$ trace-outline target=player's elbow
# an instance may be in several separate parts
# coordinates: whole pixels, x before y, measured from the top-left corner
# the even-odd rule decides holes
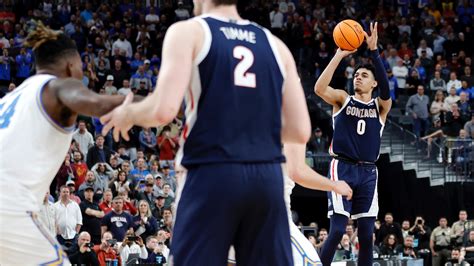
[[[317,81],[314,87],[314,90],[315,94],[321,97],[326,88],[327,87],[319,83],[319,79],[318,82]]]
[[[310,137],[310,128],[301,128],[293,130],[289,132],[283,132],[283,142],[287,143],[306,144]]]
[[[165,125],[169,123],[173,120],[176,115],[178,110],[174,110],[174,108],[160,108],[163,110],[158,109],[155,113],[154,120],[155,118],[155,124],[161,125]]]

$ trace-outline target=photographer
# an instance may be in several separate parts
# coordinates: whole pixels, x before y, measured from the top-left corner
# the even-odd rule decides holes
[[[78,238],[78,242],[79,250],[71,255],[69,259],[72,265],[84,265],[88,266],[90,265],[95,266],[99,266],[99,262],[96,255],[91,249],[93,246],[93,244],[89,242],[91,241],[91,236],[86,232],[81,232]]]
[[[434,229],[431,235],[430,240],[430,247],[432,254],[432,266],[444,265],[446,261],[449,257],[451,253],[450,248],[451,233],[451,229],[447,225],[447,218],[441,217],[439,221],[439,226]]]
[[[165,246],[164,242],[160,242],[158,238],[153,236],[151,236],[147,238],[146,242],[146,246],[149,254],[147,259],[141,262],[150,263],[155,263],[160,266],[167,262],[167,259],[170,251],[166,245]]]
[[[406,257],[417,258],[417,255],[413,244],[414,240],[413,236],[409,235],[405,237],[404,242],[403,244],[398,246],[396,249],[396,254],[400,254],[401,253],[403,257]]]
[[[133,234],[128,234],[124,239],[122,243],[119,248],[119,252],[121,257],[121,259],[124,263],[124,265],[135,264],[140,261],[140,259],[148,259],[148,252],[143,242],[142,238],[138,236],[134,236]]]
[[[446,264],[443,265],[448,266],[453,266],[468,265],[464,262],[462,262],[461,256],[460,258],[461,253],[459,248],[453,248],[452,253],[451,251],[451,256],[448,260]]]
[[[429,244],[431,233],[431,228],[425,225],[425,221],[422,216],[417,216],[414,224],[410,229],[410,234],[413,235],[414,239],[414,247],[418,252],[425,253],[429,253]]]
[[[118,256],[117,245],[117,240],[113,238],[111,232],[105,232],[102,237],[100,245],[96,245],[92,248],[97,255],[97,256],[100,266],[105,266],[107,265],[107,261],[114,260],[118,260],[118,265],[121,265],[121,259],[119,255]]]

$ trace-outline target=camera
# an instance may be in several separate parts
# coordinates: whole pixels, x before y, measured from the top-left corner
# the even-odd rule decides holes
[[[117,240],[115,239],[110,239],[106,241],[108,242],[107,243],[111,245],[112,246],[116,245],[117,244]]]
[[[421,225],[423,222],[421,219],[418,219],[417,222],[417,224]]]
[[[89,248],[93,248],[94,244],[90,242],[88,243],[86,243],[85,246]]]
[[[130,241],[137,241],[138,239],[138,237],[136,236],[129,236],[128,239]]]

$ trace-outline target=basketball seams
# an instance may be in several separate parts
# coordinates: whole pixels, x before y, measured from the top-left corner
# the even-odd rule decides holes
[[[341,34],[344,39],[347,43],[348,44],[350,44],[348,45],[355,49],[358,49],[354,47],[348,40],[345,36],[340,26],[338,27]]]
[[[358,40],[358,44],[360,45],[361,43],[361,39],[360,41],[359,35],[354,28],[354,27],[347,23],[348,22],[342,21],[343,23],[350,27],[355,34]]]

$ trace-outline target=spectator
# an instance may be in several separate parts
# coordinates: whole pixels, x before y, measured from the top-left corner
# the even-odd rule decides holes
[[[113,207],[112,202],[113,197],[112,192],[110,189],[104,191],[102,201],[99,206],[100,210],[104,212],[105,215],[111,212]]]
[[[32,68],[33,59],[31,54],[26,52],[26,48],[22,47],[20,50],[20,54],[16,56],[15,62],[16,62],[17,71],[16,78],[16,84],[21,84],[24,80],[30,76],[30,72]]]
[[[338,244],[337,252],[341,254],[343,259],[348,259],[353,258],[353,250],[354,248],[351,243],[350,238],[347,234],[344,234],[341,240],[339,246]]]
[[[408,234],[409,236],[410,225],[410,221],[406,219],[404,220],[403,220],[401,228],[402,230],[403,239],[405,239]]]
[[[390,257],[398,255],[396,252],[397,243],[397,239],[395,235],[393,234],[390,234],[386,235],[382,243],[381,242],[380,253],[383,256],[388,256]]]
[[[86,188],[92,187],[95,193],[96,191],[96,194],[99,190],[103,192],[105,189],[105,184],[101,182],[101,181],[97,179],[92,171],[88,171],[86,175],[86,179],[84,183],[80,186],[78,190],[78,194],[83,198],[84,194]]]
[[[419,58],[417,59],[415,59],[414,66],[413,64],[412,70],[415,69],[417,70],[419,77],[420,80],[424,83],[426,81],[427,77],[427,72],[423,65],[422,67],[421,60]],[[424,55],[425,53],[426,52],[421,53]]]
[[[422,216],[417,216],[414,224],[410,230],[411,234],[414,236],[414,240],[416,243],[414,247],[415,247],[418,252],[424,253],[429,252],[429,245],[430,241],[431,231],[430,227],[429,227],[425,225],[425,221]]]
[[[134,88],[139,89],[141,83],[144,82],[145,86],[144,88],[146,92],[143,96],[146,96],[151,90],[151,79],[145,73],[145,69],[143,65],[140,65],[137,70],[136,73],[131,76],[130,83],[131,88]]]
[[[64,185],[65,185],[68,180],[75,180],[73,168],[72,167],[70,158],[71,158],[69,153],[67,153],[65,159],[57,173],[54,180],[55,180],[55,184],[54,189],[51,194],[55,196],[56,196],[59,191],[59,188]]]
[[[94,195],[94,187],[90,186],[84,189],[84,199],[79,206],[81,210],[83,220],[83,224],[80,231],[88,232],[91,236],[91,242],[95,244],[99,244],[101,240],[101,227],[100,229],[101,220],[104,216],[104,212],[100,210],[99,206],[95,203],[93,199]]]
[[[82,223],[82,217],[80,209],[78,204],[70,199],[70,190],[65,186],[60,187],[60,198],[54,205],[56,217],[55,218],[57,226],[57,239],[59,243],[63,246],[67,248],[71,247],[74,244],[81,227]]]
[[[176,191],[177,185],[176,178],[170,174],[170,166],[168,165],[164,165],[162,170],[163,172],[162,178],[164,183],[165,184],[169,184],[171,189],[170,194],[170,195],[174,197],[174,193],[173,195],[172,192]]]
[[[90,148],[94,147],[94,139],[91,133],[87,131],[86,123],[83,119],[78,122],[78,129],[74,132],[73,137],[74,140],[78,143],[81,153],[84,154],[84,157],[87,157],[87,154]]]
[[[431,48],[427,46],[427,44],[426,40],[422,39],[420,42],[420,43],[419,47],[418,47],[416,52],[418,57],[421,57],[423,52],[426,52],[426,56],[431,59],[432,59],[434,54]]]
[[[454,86],[455,89],[457,90],[461,88],[462,86],[462,85],[461,81],[457,79],[457,75],[454,71],[450,73],[450,78],[448,82],[447,83],[446,87],[450,89]]]
[[[314,132],[314,134],[313,138],[309,141],[308,145],[308,149],[313,152],[316,153],[327,153],[328,151],[328,144],[326,139],[322,138],[322,132],[320,128],[316,128]]]
[[[133,54],[132,46],[130,42],[125,38],[125,33],[121,32],[119,35],[119,39],[117,39],[113,44],[112,49],[114,52],[117,48],[118,49],[120,53],[124,52],[126,57],[129,58],[131,58]]]
[[[89,169],[93,167],[96,163],[100,162],[102,163],[106,163],[111,156],[113,151],[109,149],[110,148],[104,146],[104,137],[101,135],[97,135],[96,138],[96,142],[95,146],[91,147],[88,152],[87,157],[87,165]]]
[[[386,239],[386,236],[390,235],[395,235],[396,239],[396,242],[401,243],[402,243],[403,239],[401,228],[399,224],[395,222],[394,221],[392,213],[388,213],[386,214],[385,215],[385,221],[380,227],[378,234],[376,243],[380,243]]]
[[[397,80],[394,76],[391,69],[388,69],[387,71],[388,83],[389,81],[390,96],[393,102],[395,102],[397,98],[399,92],[399,88]]]
[[[175,155],[175,151],[177,147],[178,143],[177,139],[170,136],[171,132],[171,128],[169,126],[165,126],[161,132],[160,135],[157,140],[158,145],[160,152],[160,160],[173,160]]]
[[[156,146],[156,135],[152,132],[150,128],[143,128],[139,135],[140,147],[147,154],[155,154],[157,153]]]
[[[114,78],[113,86],[118,87],[122,86],[124,80],[129,78],[129,74],[123,68],[123,64],[121,60],[117,59],[114,62],[114,68],[107,73],[108,75],[112,75]]]
[[[439,221],[439,226],[435,228],[432,232],[430,239],[430,248],[432,255],[432,266],[441,266],[445,264],[450,256],[451,252],[450,250],[451,230],[447,225],[447,219],[443,217]]]
[[[462,84],[461,88],[457,89],[456,93],[459,95],[463,93],[466,93],[468,96],[468,100],[470,100],[474,99],[474,96],[471,91],[471,90],[470,86],[469,88],[466,81],[462,81],[461,84]]]
[[[157,220],[161,220],[163,218],[162,215],[164,209],[165,209],[164,205],[165,201],[163,195],[164,194],[158,194],[155,198],[154,207],[152,211],[152,214]]]
[[[470,230],[468,238],[465,242],[462,249],[461,250],[461,257],[465,259],[464,260],[470,264],[473,264],[474,262],[474,230]]]
[[[418,71],[416,68],[412,68],[410,71],[410,77],[407,78],[406,83],[406,87],[405,85],[406,92],[408,95],[412,95],[416,93],[419,86],[423,86],[423,82],[420,78],[420,76]]]
[[[462,81],[466,81],[468,87],[473,87],[474,85],[474,76],[472,76],[471,71],[471,67],[467,66],[465,66],[464,69],[464,75],[460,77],[461,82]]]
[[[128,79],[124,79],[126,80],[123,80],[122,87],[118,90],[118,94],[120,95],[124,95],[125,96],[132,92],[131,87],[130,89],[130,84]]]
[[[438,118],[440,118],[444,120],[445,115],[446,114],[444,113],[449,111],[449,106],[445,103],[444,94],[442,90],[441,89],[436,92],[434,101],[432,103],[430,109],[430,113],[433,118],[433,119]]]
[[[471,111],[471,120],[467,122],[466,123],[464,126],[464,130],[465,130],[467,135],[470,136],[471,139],[474,139],[474,111]]]
[[[466,171],[467,164],[464,163],[469,160],[473,145],[472,140],[468,137],[465,130],[461,129],[459,132],[459,135],[455,141],[453,149],[454,149],[453,155],[454,161],[459,168],[457,169],[463,169],[460,171]]]
[[[127,193],[125,192],[119,192],[118,196],[123,198],[124,202],[123,207],[123,211],[132,215],[132,216],[137,214],[137,209],[135,206],[135,205],[129,197]]]
[[[114,85],[113,87],[114,80],[114,76],[112,75],[108,75],[107,74],[106,81],[103,87],[105,91],[105,94],[109,95],[113,95],[117,94],[117,89]]]
[[[436,91],[441,90],[442,92],[447,91],[446,88],[446,82],[441,78],[441,74],[439,71],[435,71],[433,80],[432,78],[430,82],[430,87],[431,91]]]
[[[70,180],[66,182],[66,186],[68,187],[70,194],[70,199],[78,204],[82,203],[81,202],[81,200],[75,193],[76,191],[75,186],[75,182],[72,180]]]
[[[183,1],[179,0],[178,3],[178,7],[175,11],[176,18],[178,21],[185,20],[189,19],[190,17],[189,11],[188,10],[184,8]]]
[[[77,240],[78,247],[79,247],[77,251],[69,256],[69,259],[73,266],[74,265],[84,265],[99,266],[99,262],[95,253],[96,252],[92,252],[91,247],[92,247],[91,238],[88,232],[81,232]]]
[[[443,137],[445,136],[440,134],[436,135],[431,135],[436,132],[440,133],[438,132],[441,130],[442,132],[441,119],[438,117],[433,117],[433,126],[427,130],[427,134],[426,136],[421,138],[423,140],[427,140],[427,145],[428,143],[427,149],[427,153],[426,158],[431,158],[431,154],[433,138],[436,138]]]
[[[105,215],[102,220],[101,227],[102,234],[107,231],[111,232],[114,239],[125,239],[127,232],[133,233],[133,219],[131,215],[123,211],[124,201],[122,197],[118,196],[113,199],[113,207],[112,211]]]
[[[152,210],[151,212],[150,206],[147,200],[139,200],[138,205],[138,211],[137,215],[133,217],[133,227],[135,235],[139,236],[143,239],[147,239],[148,237],[156,234],[158,230],[158,224],[156,218],[152,214]]]
[[[406,80],[408,76],[408,68],[404,65],[402,60],[398,60],[397,63],[397,65],[392,68],[392,70],[393,74],[397,81],[398,87],[402,89],[405,89],[406,87]]]
[[[8,49],[4,47],[2,56],[0,58],[0,85],[5,85],[9,84],[12,79],[12,75],[11,77],[12,72],[11,65],[13,64],[14,60],[13,58],[9,56]]]
[[[461,254],[461,250],[458,248],[453,248],[451,252],[450,257],[445,265],[446,266],[464,266],[468,264],[462,262]]]
[[[460,112],[462,116],[470,116],[471,112],[471,103],[469,102],[468,95],[466,92],[461,92],[459,96],[460,96],[460,98],[458,102],[457,102]]]
[[[128,234],[124,239],[119,249],[122,262],[124,262],[126,265],[139,264],[140,260],[148,259],[148,252],[145,246],[141,237],[132,235],[133,234]]]
[[[113,178],[115,174],[115,171],[109,164],[105,163],[97,163],[97,164],[93,166],[91,170],[94,174],[96,178],[104,187],[105,188],[109,187],[109,184]]]
[[[398,246],[396,249],[396,254],[402,254],[403,257],[406,257],[417,258],[417,254],[414,247],[414,237],[411,235],[409,235],[405,237],[403,244],[399,245]]]
[[[169,256],[169,250],[163,242],[159,242],[157,238],[153,236],[151,236],[146,239],[146,245],[148,253],[148,258],[143,262],[148,263],[153,263],[159,266],[161,266],[167,262],[168,254]]]
[[[146,183],[145,188],[143,192],[139,192],[136,198],[138,199],[136,200],[142,200],[146,201],[149,205],[149,206],[153,206],[155,198],[153,191],[154,182],[152,181],[155,178],[151,177],[152,180],[147,180]],[[152,175],[147,175],[147,177],[150,176]]]
[[[428,110],[429,100],[428,96],[424,95],[424,89],[423,85],[419,85],[417,89],[417,94],[410,97],[406,105],[406,109],[408,114],[412,116],[414,120],[413,123],[413,129],[418,139],[419,138],[424,135],[427,128],[429,124],[429,119],[428,121],[429,115]]]
[[[49,201],[49,196],[50,196],[49,192],[46,192],[43,202],[40,207],[40,209],[38,213],[38,218],[41,223],[47,230],[51,235],[56,235],[56,217],[54,205],[53,203]]]
[[[141,158],[137,159],[137,167],[133,170],[130,173],[132,177],[132,186],[135,190],[144,188],[144,186],[145,176],[149,174],[149,172],[147,168],[146,162],[144,158]],[[136,186],[138,186],[141,181],[143,183],[138,187]]]
[[[130,183],[127,179],[127,175],[126,172],[122,171],[119,171],[117,178],[117,180],[113,181],[109,186],[113,195],[117,197],[118,193],[123,191],[127,193],[127,194],[130,193],[131,189],[130,188]]]
[[[112,234],[109,232],[105,232],[102,236],[100,243],[101,244],[95,245],[93,248],[94,253],[95,251],[100,266],[108,266],[108,261],[118,260],[118,265],[122,265],[121,263],[121,259],[117,251],[117,240],[113,238]]]
[[[460,96],[456,95],[456,90],[453,85],[449,90],[449,94],[447,98],[446,96],[445,102],[449,107],[450,108],[453,103],[457,103],[460,99]]]

